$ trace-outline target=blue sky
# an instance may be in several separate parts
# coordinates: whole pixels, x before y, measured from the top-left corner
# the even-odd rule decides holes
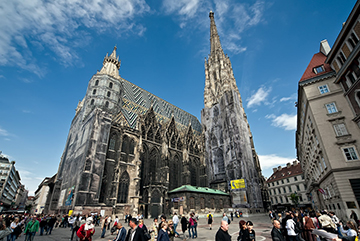
[[[273,167],[292,161],[296,158],[295,141],[297,84],[313,55],[319,51],[320,40],[327,39],[331,47],[356,1],[285,1],[185,0],[64,0],[56,1],[34,0],[0,1],[0,84],[1,88],[0,109],[0,150],[15,162],[23,182],[32,195],[44,177],[56,174],[68,132],[78,101],[84,97],[88,82],[95,72],[101,69],[104,56],[116,45],[121,61],[120,75],[129,81],[200,118],[200,112],[203,107],[204,73],[204,59],[209,53],[209,10],[215,11],[215,19],[224,51],[229,55],[259,156],[265,177],[270,177]]]

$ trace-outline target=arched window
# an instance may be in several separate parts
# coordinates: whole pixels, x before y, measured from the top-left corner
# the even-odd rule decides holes
[[[151,201],[153,203],[160,203],[161,201],[161,195],[159,191],[157,190],[156,190],[152,192]]]
[[[153,141],[153,131],[151,127],[148,131],[147,135],[147,139],[151,141]]]
[[[127,203],[129,189],[130,179],[129,174],[125,171],[121,176],[119,182],[119,188],[118,192],[117,203]]]
[[[169,179],[169,189],[172,190],[180,186],[180,180],[181,166],[180,161],[178,156],[176,155],[174,158],[174,160],[171,160],[169,164],[169,174],[170,172]]]
[[[197,176],[198,178],[197,171],[197,167],[193,161],[190,164],[190,185],[195,186],[197,186]]]
[[[174,148],[176,147],[176,140],[174,135],[171,140],[171,147]]]
[[[112,135],[110,140],[109,143],[109,148],[107,149],[111,150],[115,150],[116,139],[116,135]]]
[[[157,131],[156,135],[155,136],[155,142],[157,143],[161,143],[162,138],[161,137],[160,131]]]
[[[149,166],[150,178],[151,182],[154,183],[156,180],[157,172],[156,174],[157,169],[158,155],[158,151],[155,149],[154,149],[150,152],[149,161],[150,161]]]
[[[190,197],[189,204],[190,209],[195,209],[195,198],[194,197]]]
[[[222,209],[224,207],[223,202],[223,200],[221,198],[219,201],[219,208]]]
[[[205,199],[204,198],[200,198],[200,207],[201,209],[205,209]]]
[[[107,97],[110,97],[111,96],[111,92],[109,90],[107,93]]]
[[[92,94],[95,95],[96,93],[96,89],[94,89]]]
[[[129,145],[129,138],[126,134],[125,136],[124,134],[123,139],[122,145],[121,152],[128,153]]]
[[[109,103],[110,102],[106,101],[105,106],[106,108],[109,107]]]
[[[145,139],[146,135],[146,133],[145,126],[142,126],[141,128],[142,134],[142,138]]]
[[[134,151],[135,143],[134,139],[131,138],[130,142],[129,145],[130,143],[129,148],[129,154],[134,154]]]
[[[99,80],[96,80],[95,85],[96,86],[98,86],[99,82]]]
[[[113,83],[111,81],[109,84],[109,88],[112,88],[113,87]]]
[[[358,90],[355,90],[355,99],[359,107],[360,107],[360,90],[356,89]]]
[[[94,105],[94,99],[92,99],[90,103],[90,105]]]
[[[215,209],[215,201],[213,197],[210,201],[210,207],[211,209]]]

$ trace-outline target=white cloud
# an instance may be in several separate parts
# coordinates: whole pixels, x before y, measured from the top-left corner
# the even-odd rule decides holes
[[[0,1],[0,14],[1,18],[0,29],[0,65],[13,66],[17,66],[32,72],[40,76],[44,76],[44,70],[39,67],[39,63],[33,58],[33,52],[46,48],[52,51],[51,55],[64,65],[71,65],[79,59],[76,52],[76,48],[89,42],[89,35],[86,31],[90,29],[100,32],[109,31],[115,31],[120,34],[124,32],[131,32],[142,35],[145,29],[142,25],[135,22],[134,17],[142,15],[150,10],[145,0],[90,0],[86,1],[78,0],[63,0],[57,1],[35,0],[14,0],[10,1]],[[28,48],[30,43],[35,49]]]
[[[175,15],[180,27],[183,28],[188,25],[189,27],[202,30],[209,28],[209,19],[205,18],[211,9],[215,14],[215,19],[218,31],[221,36],[227,36],[222,38],[222,47],[226,50],[234,54],[237,54],[246,51],[247,48],[241,45],[240,41],[242,32],[247,29],[255,26],[261,23],[263,14],[265,10],[265,2],[257,0],[253,5],[245,3],[236,2],[229,0],[215,0],[211,1],[205,0],[163,0],[163,8],[166,14],[171,14]]]
[[[267,103],[267,98],[270,92],[271,92],[271,88],[267,89],[266,88],[262,86],[251,96],[247,99],[248,103],[247,102],[247,107],[250,108],[254,106],[258,106],[262,104],[260,103]]]
[[[282,128],[286,130],[296,130],[297,120],[297,116],[296,114],[294,115],[283,114],[279,116],[275,116],[274,114],[264,116],[268,119],[272,119],[272,125],[278,127]]]
[[[281,166],[290,162],[291,163],[296,160],[295,158],[283,157],[278,156],[275,154],[270,154],[268,155],[258,155],[260,162],[261,167],[262,169],[266,169],[276,167]]]
[[[293,101],[294,99],[294,102],[297,98],[297,96],[295,93],[293,94],[292,95],[288,97],[284,97],[280,99],[280,102],[284,102],[292,100]]]
[[[9,136],[10,135],[8,131],[4,129],[0,128],[0,136]]]

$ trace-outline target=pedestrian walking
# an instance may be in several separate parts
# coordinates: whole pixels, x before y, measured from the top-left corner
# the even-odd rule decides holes
[[[223,220],[221,222],[221,226],[217,232],[215,236],[215,241],[231,241],[231,237],[229,233],[228,232],[229,225],[227,221]]]
[[[281,225],[279,221],[277,220],[273,220],[273,228],[271,232],[271,236],[273,241],[286,241],[286,239],[283,235],[281,231]]]
[[[80,240],[85,241],[92,241],[92,236],[93,236],[95,232],[95,228],[93,222],[94,221],[92,217],[88,217],[85,224],[81,225],[77,232],[77,236],[78,236]]]
[[[211,213],[211,211],[209,211],[209,213],[207,215],[207,219],[210,231],[211,230],[212,230],[213,216]]]
[[[25,235],[25,241],[33,241],[34,239],[35,234],[39,231],[39,222],[36,218],[36,215],[32,215],[30,220],[27,224],[24,231]]]
[[[114,237],[113,241],[125,241],[126,235],[126,230],[122,225],[120,222],[117,222],[116,226],[117,230],[117,234],[115,238]],[[109,241],[111,241],[110,239]]]
[[[179,219],[179,218],[176,212],[175,212],[173,217],[172,219],[175,233],[178,238],[179,234],[176,230],[180,220]]]

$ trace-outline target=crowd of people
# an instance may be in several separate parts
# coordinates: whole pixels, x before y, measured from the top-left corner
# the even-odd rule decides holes
[[[344,240],[349,241],[355,241],[359,234],[359,228],[358,230],[359,221],[355,212],[353,210],[350,217],[352,219],[344,222],[339,219],[333,211],[328,212],[327,210],[305,212],[301,210],[299,211],[291,211],[279,213],[270,211],[269,216],[273,224],[273,228],[271,234],[273,241],[322,241],[330,238],[334,241]]]

